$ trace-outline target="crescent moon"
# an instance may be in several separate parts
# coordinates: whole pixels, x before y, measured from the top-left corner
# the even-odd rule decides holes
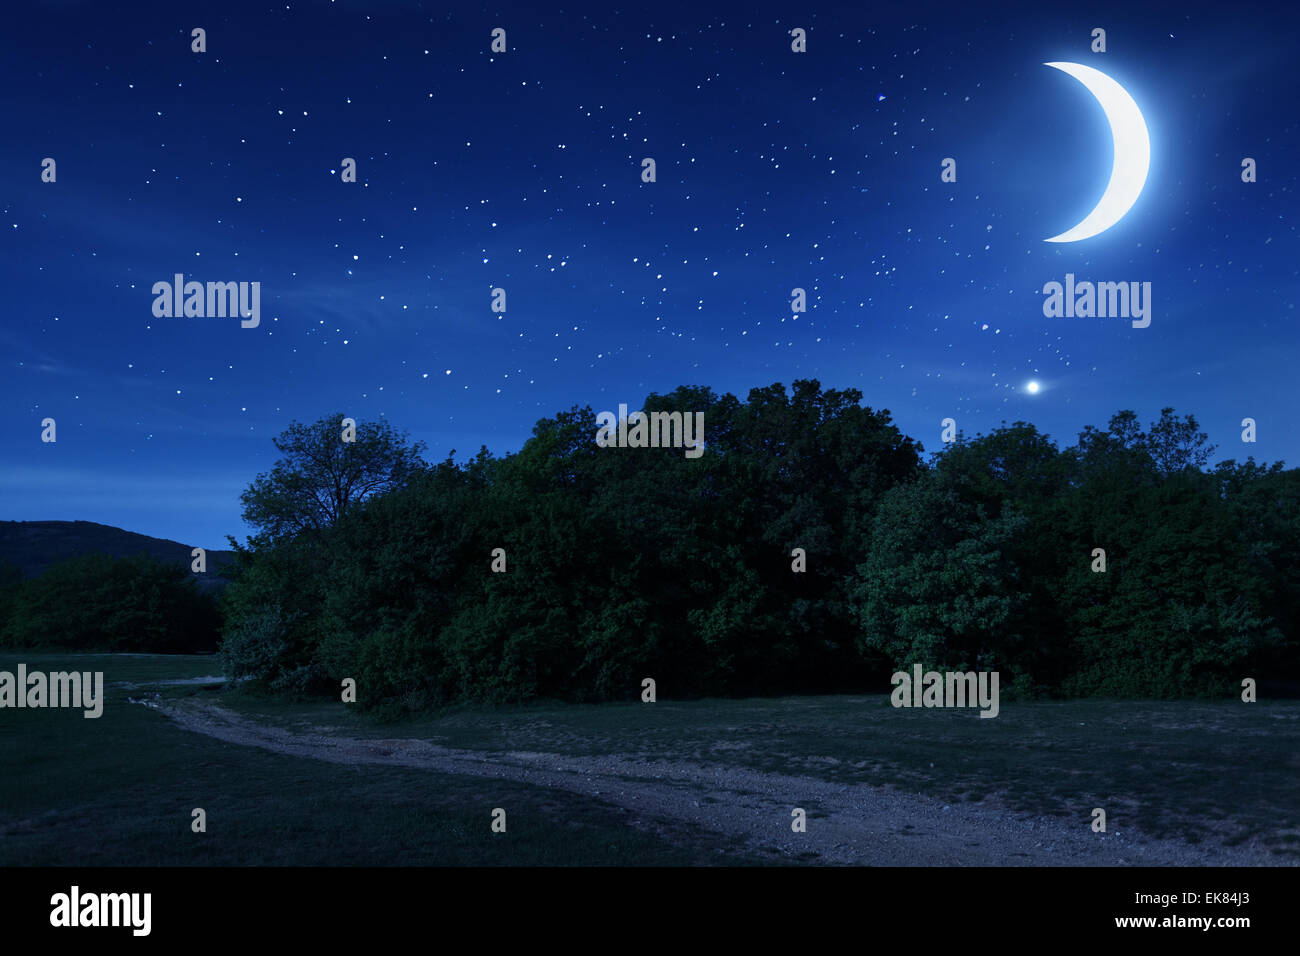
[[[1077,225],[1063,233],[1045,240],[1049,242],[1074,242],[1092,237],[1111,227],[1123,217],[1136,201],[1146,181],[1150,162],[1150,142],[1147,128],[1137,104],[1121,85],[1105,74],[1091,67],[1069,62],[1050,62],[1043,65],[1062,70],[1080,81],[1096,98],[1104,111],[1112,132],[1114,151],[1111,177],[1105,191],[1094,209]]]

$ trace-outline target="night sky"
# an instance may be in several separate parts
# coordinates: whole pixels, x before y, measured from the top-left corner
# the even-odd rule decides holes
[[[1123,407],[1150,423],[1165,405],[1195,415],[1225,458],[1300,461],[1297,415],[1297,37],[1300,14],[1234,5],[1148,5],[939,4],[744,4],[714,15],[707,4],[563,7],[368,2],[225,4],[56,4],[8,7],[0,55],[5,138],[0,154],[1,249],[0,518],[93,520],[213,549],[244,535],[238,494],[278,457],[271,440],[290,424],[341,412],[362,421],[385,417],[429,446],[426,459],[518,450],[537,419],[578,404],[612,410],[686,383],[734,392],[804,377],[858,390],[933,453],[945,416],[969,435],[1027,419],[1064,446]],[[1087,88],[1044,62],[1075,61],[1107,72],[1134,97],[1150,130],[1151,170],[1137,203],[1112,229],[1077,243],[1045,243],[1083,218],[1106,190],[1114,146],[1105,114]],[[1042,286],[1069,273],[1079,280],[1152,282],[1151,326],[1135,330],[1126,318],[1045,318]],[[242,329],[238,318],[154,317],[152,286],[179,272],[189,281],[261,282],[260,326]],[[1241,443],[1241,419],[1257,419],[1258,444]],[[791,313],[792,288],[807,289],[808,312]],[[357,159],[357,183],[340,181],[342,158]],[[191,28],[206,29],[207,53],[191,52]],[[44,417],[57,420],[57,444],[40,441]],[[1242,183],[1242,158],[1257,160],[1258,182]],[[641,182],[642,158],[656,159],[657,183]],[[794,27],[807,29],[807,53],[791,52]],[[1106,29],[1107,52],[1090,51],[1092,28]],[[956,159],[957,182],[939,181],[944,157]],[[492,288],[506,289],[507,312],[491,311]],[[489,50],[495,27],[506,30],[506,53]],[[56,182],[41,182],[43,158],[56,159]]]

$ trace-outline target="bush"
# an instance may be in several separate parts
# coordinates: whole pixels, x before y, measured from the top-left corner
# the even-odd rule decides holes
[[[281,610],[278,606],[262,608],[246,616],[226,632],[221,643],[219,652],[224,675],[231,681],[247,678],[268,683],[281,674],[284,656],[288,649],[287,630]]]

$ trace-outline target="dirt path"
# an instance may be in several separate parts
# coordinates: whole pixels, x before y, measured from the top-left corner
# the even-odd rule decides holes
[[[509,780],[575,792],[621,806],[640,820],[666,817],[742,838],[753,852],[841,865],[1276,865],[1280,862],[1258,847],[1211,848],[1143,838],[1131,829],[1111,825],[1107,834],[1091,833],[1085,809],[1078,824],[1068,825],[1054,818],[1033,818],[979,805],[947,805],[934,799],[866,785],[852,785],[693,762],[521,752],[487,754],[444,748],[419,739],[370,739],[304,734],[255,722],[210,702],[187,699],[171,701],[143,701],[183,728],[232,743],[336,763],[414,767],[445,773]],[[802,806],[808,813],[806,834],[791,831],[791,810]]]

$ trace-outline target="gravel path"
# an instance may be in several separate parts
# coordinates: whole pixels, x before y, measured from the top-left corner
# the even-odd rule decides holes
[[[161,686],[184,686],[223,685],[228,683],[228,679],[220,675],[211,675],[190,678],[178,679],[150,680],[134,682],[130,681],[120,681],[107,684],[109,688],[126,689],[138,689],[142,687]]]
[[[1278,865],[1262,846],[1214,847],[1145,838],[1133,830],[1111,824],[1105,834],[1091,832],[1089,808],[1081,808],[1079,822],[1070,825],[1057,818],[1030,817],[987,806],[943,803],[931,798],[868,785],[849,785],[715,764],[622,757],[513,752],[489,754],[445,748],[419,739],[365,739],[300,733],[257,723],[208,701],[140,701],[166,715],[180,727],[232,743],[342,764],[415,767],[443,773],[509,780],[578,793],[617,805],[641,819],[666,817],[742,838],[750,850],[775,859],[801,859],[834,865],[935,866],[966,865]],[[797,806],[807,810],[807,833],[791,832],[791,810]]]

